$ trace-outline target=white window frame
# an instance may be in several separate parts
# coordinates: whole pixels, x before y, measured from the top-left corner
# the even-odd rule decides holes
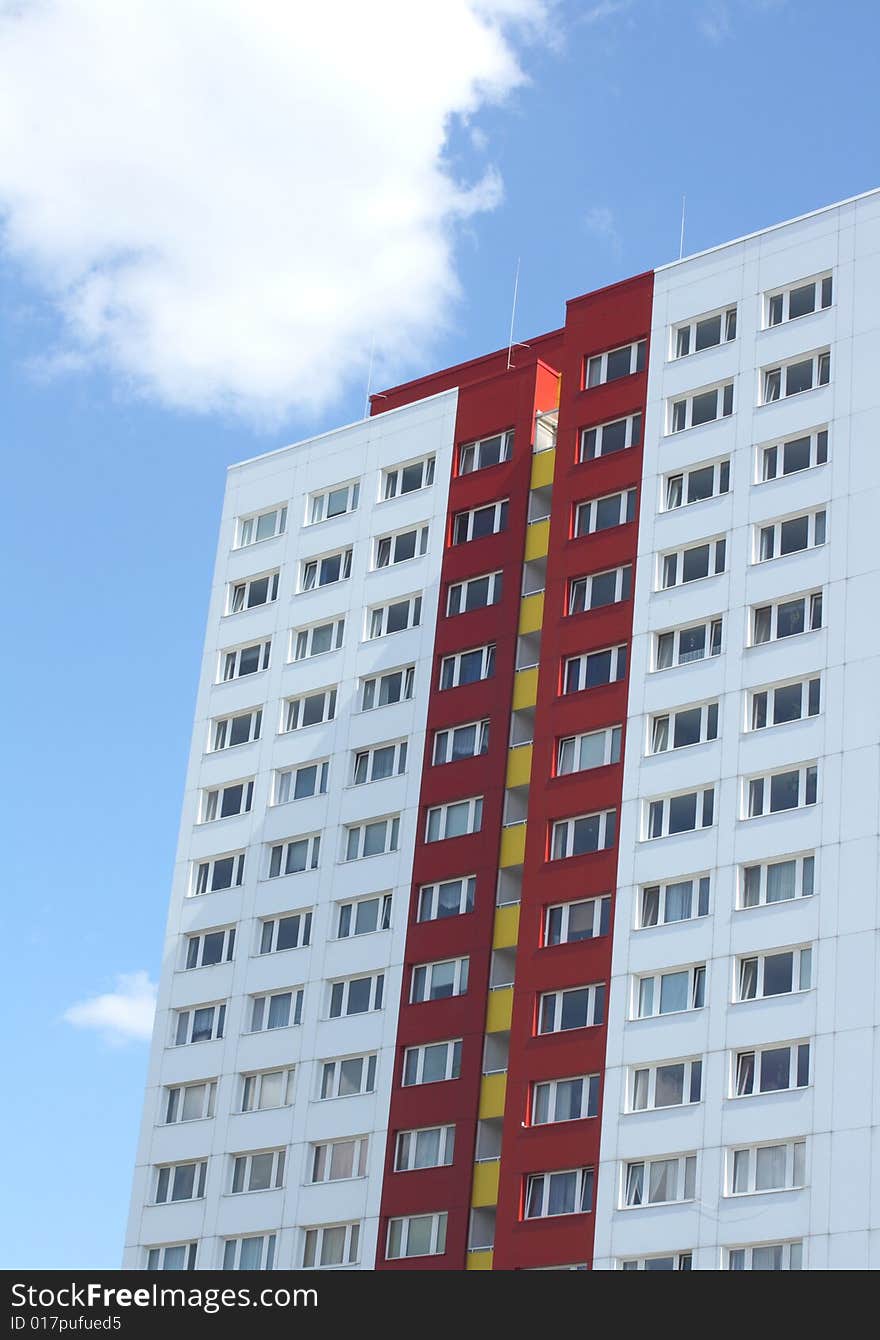
[[[637,494],[637,488],[631,487],[621,491],[584,500],[573,504],[571,538],[582,538],[633,522],[635,518]],[[599,508],[602,503],[617,503],[616,519],[599,525]]]
[[[241,1085],[238,1111],[242,1113],[276,1110],[293,1105],[293,1090],[296,1067],[288,1067],[275,1067],[257,1071],[242,1072],[241,1077]],[[264,1082],[268,1079],[273,1079],[279,1075],[282,1094],[282,1103],[263,1103]]]
[[[349,939],[390,929],[391,923],[392,895],[389,891],[343,901],[338,904],[335,920],[336,928],[335,939]],[[357,926],[361,907],[376,904],[376,924],[368,929],[358,930]]]
[[[629,1113],[656,1111],[666,1111],[674,1108],[695,1106],[703,1101],[703,1057],[695,1056],[686,1058],[635,1064],[631,1065],[628,1070],[625,1094],[625,1111]],[[657,1103],[658,1071],[682,1068],[682,1102]]]
[[[330,1101],[376,1092],[377,1053],[357,1053],[349,1055],[327,1058],[320,1061],[318,1092],[316,1097],[316,1101]],[[347,1093],[340,1092],[343,1075],[343,1065],[347,1062],[360,1062],[360,1088]]]
[[[258,923],[259,933],[256,946],[256,954],[261,957],[268,954],[281,953],[307,947],[311,944],[311,935],[313,914],[310,908],[261,918]],[[283,923],[293,923],[294,942],[278,947]]]
[[[455,513],[452,520],[451,543],[453,547],[501,533],[506,530],[509,505],[509,499],[504,499],[487,503]],[[475,520],[478,515],[491,513],[491,528],[474,537]]]
[[[621,757],[622,741],[622,725],[615,725],[573,736],[561,737],[557,741],[554,775],[558,777],[571,775],[618,763]],[[601,759],[596,762],[583,763],[583,747],[589,741],[595,741],[601,749]]]
[[[723,1255],[727,1270],[740,1269],[744,1270],[763,1269],[767,1267],[755,1267],[754,1262],[756,1252],[766,1252],[779,1250],[781,1263],[779,1270],[803,1270],[804,1246],[802,1239],[759,1243],[723,1248]]]
[[[301,800],[327,795],[329,774],[329,758],[320,758],[309,763],[276,770],[274,776],[272,806],[278,806]],[[301,775],[308,779],[310,772],[314,772],[314,789],[298,796],[294,793],[300,784]]]
[[[556,1169],[526,1175],[524,1191],[522,1216],[523,1222],[589,1213],[593,1211],[595,1191],[595,1169],[591,1167],[582,1167],[574,1169]],[[574,1177],[574,1209],[550,1212],[551,1191],[553,1179]],[[532,1209],[533,1202],[539,1202],[538,1209]]]
[[[725,536],[707,539],[676,550],[658,553],[656,590],[665,591],[692,584],[697,581],[706,580],[726,572],[727,543]],[[688,557],[705,549],[707,553],[707,571],[694,576],[685,577],[685,569]]]
[[[266,878],[280,878],[290,875],[303,873],[318,868],[320,857],[321,833],[315,833],[296,836],[267,846],[268,861]],[[299,844],[306,844],[305,865],[301,868],[288,868],[294,850]]]
[[[676,1155],[662,1155],[622,1162],[619,1208],[623,1210],[652,1208],[659,1206],[696,1201],[697,1152]],[[651,1186],[654,1166],[676,1163],[674,1174],[674,1194],[665,1199],[653,1198]]]
[[[469,956],[435,960],[412,965],[409,998],[409,1004],[430,1003],[437,1000],[450,999],[467,994],[469,977]],[[434,994],[436,988],[433,980],[436,969],[452,966],[452,990],[439,995]]]
[[[636,929],[654,929],[666,925],[679,925],[686,921],[699,919],[709,915],[711,879],[707,872],[696,875],[687,876],[674,880],[657,881],[640,886],[635,903]],[[686,886],[690,888],[690,914],[686,917],[668,916],[670,891],[674,891],[675,895]],[[649,910],[656,903],[656,919],[651,921]]]
[[[618,1268],[624,1271],[668,1269],[672,1271],[691,1271],[692,1267],[693,1254],[689,1251],[676,1252],[654,1254],[643,1257],[618,1259]],[[653,1262],[668,1262],[669,1267],[649,1264]]]
[[[642,436],[643,415],[640,410],[627,415],[598,424],[585,427],[580,430],[578,441],[578,463],[583,463],[601,458],[640,445]],[[606,429],[617,429],[620,424],[624,425],[622,432],[624,441],[622,446],[611,445],[606,450],[605,443]]]
[[[816,852],[806,852],[765,861],[743,862],[739,868],[737,884],[737,910],[743,910],[774,905],[779,902],[794,901],[798,898],[814,896],[816,889]],[[770,869],[786,867],[795,865],[792,898],[770,898]]]
[[[210,724],[207,753],[219,752],[257,741],[261,738],[263,710],[262,706],[211,719]],[[233,731],[235,722],[248,721],[248,736],[244,739],[227,742]]]
[[[291,629],[289,663],[295,663],[323,655],[328,655],[342,647],[344,638],[346,619],[342,616],[327,620],[323,620]],[[330,645],[314,651],[316,635],[325,628],[330,630]]]
[[[226,1001],[215,1001],[195,1005],[173,1011],[171,1020],[172,1024],[172,1033],[170,1045],[173,1047],[188,1046],[222,1039],[225,1031],[226,1013]],[[196,1023],[196,1016],[211,1010],[210,1036],[194,1038]]]
[[[386,1247],[386,1260],[408,1259],[443,1255],[446,1249],[447,1211],[426,1214],[399,1216],[389,1219],[387,1228]],[[409,1241],[413,1224],[417,1221],[429,1221],[429,1251],[409,1251]],[[393,1244],[396,1250],[392,1251]]]
[[[353,551],[352,545],[343,549],[331,551],[300,560],[298,572],[297,594],[321,590],[329,586],[334,586],[351,578]],[[324,566],[335,561],[339,560],[339,571],[337,576],[323,580]]]
[[[401,1087],[414,1088],[425,1084],[444,1083],[460,1078],[462,1043],[462,1039],[450,1039],[407,1047],[404,1051],[401,1070]],[[424,1079],[426,1053],[441,1047],[446,1048],[445,1073],[441,1079]],[[407,1080],[407,1074],[414,1072],[418,1078]],[[409,1057],[415,1057],[414,1061],[410,1063]]]
[[[763,329],[772,329],[791,320],[798,320],[805,316],[809,316],[828,309],[834,303],[833,288],[833,271],[827,270],[785,286],[767,290],[764,295],[763,310]],[[813,289],[814,308],[791,317],[789,313],[792,294],[803,291],[809,287]]]
[[[749,645],[754,647],[819,630],[824,626],[824,593],[821,588],[801,594],[795,594],[772,600],[760,605],[751,606],[749,624],[750,638]],[[800,603],[803,607],[804,628],[796,632],[779,635],[778,628],[780,610]],[[767,614],[768,636],[759,638],[759,617]]]
[[[243,779],[225,782],[219,786],[201,790],[198,824],[204,824],[218,822],[225,819],[239,817],[252,811],[255,777],[251,777]],[[230,810],[225,814],[221,813],[229,791],[233,799],[236,792],[240,792],[238,803],[240,808]]]
[[[799,354],[759,369],[759,383],[758,406],[780,403],[794,396],[804,394],[830,384],[831,378],[831,352],[829,347],[803,354]],[[789,389],[789,380],[792,370],[805,368],[810,365],[810,384]]]
[[[304,527],[308,527],[349,514],[357,509],[359,503],[360,487],[360,480],[349,480],[336,485],[312,492],[307,497],[304,523]],[[337,495],[344,495],[344,506],[333,511],[329,511],[330,500]]]
[[[556,861],[607,850],[613,846],[616,839],[617,823],[617,809],[607,810],[569,817],[552,822],[550,826],[548,853],[548,860]],[[576,825],[585,823],[597,819],[597,845],[576,850],[578,830]]]
[[[481,831],[484,797],[478,796],[429,807],[425,816],[425,844],[471,835]],[[450,834],[448,831],[451,815],[462,810],[464,808],[466,827],[460,832]]]
[[[780,438],[772,442],[759,445],[756,449],[755,483],[760,484],[788,478],[827,463],[828,459],[829,433],[828,426],[824,425],[805,432]],[[801,447],[804,442],[808,443],[807,463],[785,470],[787,449],[791,447]]]
[[[217,684],[230,682],[243,678],[249,678],[253,675],[264,672],[269,668],[271,654],[272,638],[268,638],[255,642],[249,642],[234,647],[221,649],[218,656]],[[240,667],[243,654],[254,650],[258,653],[256,669],[242,673]]]
[[[388,669],[360,679],[358,695],[361,711],[370,711],[412,700],[414,694],[415,666],[411,664]],[[393,680],[395,676],[400,676],[400,697],[377,702],[376,698],[382,695],[384,682]]]
[[[648,757],[666,753],[670,753],[717,740],[720,732],[719,718],[720,714],[720,704],[718,699],[712,701],[687,705],[648,716],[648,733],[645,752]],[[679,744],[675,742],[680,718],[692,718],[695,714],[698,719],[698,739]]]
[[[192,868],[192,882],[189,896],[200,896],[239,887],[243,884],[245,861],[245,851],[241,849],[230,852],[221,853],[201,861],[194,861]],[[230,861],[231,883],[215,885],[214,881],[218,874],[218,867]]]
[[[579,1029],[600,1026],[604,1023],[607,993],[606,984],[601,982],[540,993],[538,997],[535,1026],[535,1036],[543,1036],[574,1031]],[[562,1027],[566,996],[586,992],[585,1022]]]
[[[513,452],[514,430],[510,428],[481,438],[463,443],[458,446],[456,454],[456,476],[463,476],[510,461]],[[483,461],[484,455],[488,455],[490,459]]]
[[[653,972],[633,975],[630,1019],[634,1021],[662,1017],[673,1014],[683,1014],[705,1008],[706,1000],[707,967],[705,963],[666,968]],[[688,1003],[682,1008],[664,1009],[662,997],[664,980],[668,978],[677,978],[687,975],[686,991]]]
[[[416,922],[421,923],[447,919],[452,916],[465,915],[474,909],[476,875],[468,875],[439,881],[420,886],[416,909]],[[452,890],[457,888],[457,906],[455,911],[441,911],[441,890]]]
[[[380,477],[379,501],[387,501],[429,487],[434,483],[436,457],[432,454],[396,464],[383,470]],[[404,473],[413,469],[420,466],[420,482],[413,487],[404,490],[402,486]]]
[[[236,931],[234,926],[211,928],[186,936],[184,940],[185,952],[183,966],[183,971],[193,971],[202,967],[218,965],[233,960]],[[206,939],[220,936],[221,952],[220,957],[206,964],[203,960]]]
[[[815,675],[773,683],[763,687],[747,690],[745,730],[750,732],[767,730],[794,722],[806,720],[820,715],[822,710],[822,684],[821,673]],[[777,697],[782,690],[799,688],[799,716],[787,717],[780,721],[775,720]]]
[[[501,601],[503,593],[503,571],[497,570],[492,572],[479,574],[461,581],[450,584],[447,591],[446,612],[447,617],[454,617],[481,609],[489,608]],[[483,582],[487,583],[487,600],[481,604],[468,605],[470,589]]]
[[[681,395],[669,398],[666,403],[666,435],[670,436],[694,428],[717,422],[732,416],[735,410],[734,379],[727,380],[700,387]],[[708,400],[709,395],[715,397],[715,413],[708,418],[700,418],[699,422],[694,422],[695,405],[704,399]],[[701,403],[700,408],[701,415],[703,408]]]
[[[610,933],[611,905],[610,893],[562,903],[552,903],[545,906],[542,921],[541,948],[551,948],[561,945],[599,938]],[[589,925],[572,933],[572,912],[581,909],[590,909]]]
[[[744,1046],[733,1049],[730,1054],[730,1084],[729,1097],[733,1099],[791,1091],[795,1089],[810,1087],[812,1083],[812,1051],[810,1039],[799,1039],[792,1042],[785,1041],[760,1044],[753,1047]],[[761,1062],[764,1054],[786,1050],[789,1052],[788,1085],[782,1088],[767,1088],[755,1087],[761,1083]],[[806,1066],[807,1078],[804,1084],[797,1083],[803,1062]],[[751,1069],[751,1088],[746,1086]],[[750,1056],[752,1062],[750,1067],[745,1063]]]
[[[560,690],[561,696],[603,687],[625,679],[627,671],[627,646],[623,645],[598,649],[565,658],[562,665]],[[599,680],[592,684],[587,684],[590,662],[595,658],[608,656],[611,676],[608,680]]]
[[[348,977],[328,981],[326,995],[326,1019],[351,1018],[383,1009],[385,973],[381,972],[361,973]],[[353,988],[360,987],[362,983],[367,983],[366,1007],[362,1009],[351,1009],[351,997]]]
[[[613,605],[628,600],[632,593],[632,564],[625,564],[618,567],[584,575],[569,580],[566,613],[568,617],[591,612],[597,609],[609,608]],[[601,578],[614,576],[614,591],[612,599],[594,603],[594,589]]]
[[[302,1022],[304,989],[301,985],[252,994],[246,998],[249,1004],[246,1016],[247,1025],[241,1032],[248,1035],[272,1032],[287,1028],[300,1026]],[[274,1001],[284,997],[290,997],[290,1005],[286,1024],[269,1024]]]
[[[244,1243],[260,1242],[259,1257],[260,1263],[257,1269],[269,1271],[274,1268],[277,1235],[275,1231],[259,1234],[250,1234],[223,1239],[223,1252],[221,1268],[227,1270],[251,1269],[250,1260],[246,1266],[241,1265],[242,1250]]]
[[[162,1091],[161,1125],[179,1125],[213,1118],[216,1110],[217,1079],[207,1079],[198,1081],[165,1086]],[[195,1115],[183,1116],[187,1103],[187,1094],[203,1089],[199,1111]]]
[[[333,685],[307,693],[285,698],[282,703],[282,715],[279,733],[284,734],[331,722],[335,719],[339,686]],[[306,723],[300,719],[305,717],[307,704],[321,700],[321,718]]]
[[[454,1158],[455,1124],[442,1125],[401,1130],[396,1133],[394,1149],[394,1172],[405,1172],[433,1168],[451,1166]],[[437,1154],[436,1161],[426,1162],[420,1150],[420,1137],[428,1137],[437,1135]]]
[[[279,504],[274,507],[243,515],[237,519],[235,549],[245,548],[279,536],[286,531],[287,504]],[[275,517],[270,534],[261,535],[256,533],[262,520],[270,517]]]
[[[755,524],[753,528],[752,563],[757,564],[769,562],[823,546],[827,540],[827,508],[817,509],[768,522]],[[786,527],[806,521],[806,543],[795,548],[782,549],[786,533]]]
[[[313,1143],[310,1147],[310,1169],[308,1184],[315,1185],[363,1179],[367,1174],[367,1164],[369,1145],[369,1136],[364,1135]],[[333,1176],[333,1162],[337,1150],[351,1146],[352,1172]]]
[[[399,814],[378,817],[344,827],[344,842],[341,860],[346,862],[384,855],[398,851],[399,845],[401,818]],[[367,839],[367,830],[376,828],[380,825],[384,825],[385,829],[381,850],[365,854],[364,849]]]
[[[303,1249],[302,1270],[334,1269],[346,1269],[358,1262],[361,1244],[360,1221],[330,1224],[306,1227],[303,1231]],[[337,1261],[323,1261],[327,1234],[343,1229],[341,1260]]]
[[[381,535],[374,539],[372,571],[383,570],[422,556],[427,552],[429,536],[429,525],[426,523]],[[413,544],[413,552],[397,558],[398,544],[411,537]]]
[[[181,1270],[192,1271],[196,1269],[197,1251],[198,1244],[196,1240],[183,1242],[153,1245],[146,1248],[146,1270],[151,1271]],[[184,1255],[185,1264],[181,1266],[174,1265],[170,1266],[166,1264],[168,1252],[182,1251]]]
[[[229,1194],[240,1195],[283,1188],[286,1157],[286,1148],[277,1149],[252,1151],[231,1156],[231,1169],[229,1187]],[[270,1171],[269,1185],[265,1187],[250,1185],[254,1175],[254,1160],[268,1158]]]
[[[350,785],[355,786],[367,785],[401,775],[405,772],[407,767],[408,743],[406,739],[378,743],[355,751],[353,755]],[[377,754],[385,755],[390,752],[391,766],[390,771],[382,773],[378,776],[374,775]]]
[[[735,304],[716,309],[673,325],[670,330],[669,361],[676,361],[708,349],[718,348],[735,340],[737,335],[737,306]],[[719,338],[697,348],[697,340],[699,328],[718,320]]]
[[[715,825],[715,786],[709,786],[646,799],[643,803],[643,841],[652,841],[691,832],[699,832]],[[695,824],[693,828],[679,828],[674,830],[670,828],[672,801],[688,799],[695,796]]]
[[[489,717],[479,720],[458,724],[434,732],[432,755],[432,766],[438,766],[480,756],[488,752],[490,728]],[[473,747],[466,753],[456,753],[456,738],[463,732],[473,732]]]
[[[727,456],[716,460],[692,465],[669,472],[662,477],[660,511],[665,512],[675,511],[729,494],[730,490],[731,458]],[[696,497],[690,497],[692,481],[707,475],[711,475],[711,491]]]
[[[280,577],[280,569],[276,568],[228,583],[225,616],[229,616],[260,608],[277,601]],[[266,592],[265,599],[251,601],[255,586],[266,582]]]
[[[722,654],[723,648],[723,616],[720,615],[697,623],[682,625],[672,628],[658,631],[653,636],[653,673],[678,668],[683,665],[713,658]],[[703,650],[698,656],[691,651],[683,653],[681,649],[682,636],[703,630]],[[672,657],[668,665],[660,665],[664,644],[661,639],[671,638]]]
[[[155,1165],[154,1195],[152,1205],[166,1205],[204,1200],[208,1159],[190,1160]],[[173,1196],[179,1170],[193,1168],[193,1190],[190,1196]]]
[[[420,626],[422,607],[422,593],[415,593],[368,607],[365,613],[364,640],[370,641],[389,636]],[[392,616],[401,610],[405,613],[405,621],[398,627],[390,627]]]
[[[530,1084],[528,1115],[530,1126],[549,1126],[571,1121],[597,1117],[598,1113],[600,1078],[599,1073],[587,1073],[580,1075],[555,1079],[534,1081]],[[560,1117],[555,1115],[561,1085],[581,1084],[580,1109],[577,1115]],[[538,1114],[541,1109],[546,1110],[547,1114],[542,1120]]]
[[[481,682],[494,676],[496,648],[495,644],[491,643],[480,647],[470,648],[441,658],[438,682],[438,691],[445,691],[466,684]],[[481,673],[475,680],[460,680],[462,661],[466,657],[472,657],[481,654]],[[444,685],[444,679],[448,677],[451,682]],[[447,676],[446,666],[451,666],[451,670]]]
[[[814,953],[812,944],[803,944],[795,946],[787,946],[738,955],[734,962],[733,1003],[748,1003],[804,993],[812,989],[815,984],[814,975]],[[788,991],[769,992],[765,991],[766,982],[767,960],[791,955],[791,985]]]
[[[617,381],[645,370],[647,363],[647,339],[643,338],[586,357],[584,361],[583,389],[592,389],[598,386]],[[622,372],[608,378],[608,362],[613,355],[622,353],[629,350],[628,372]]]
[[[781,813],[790,813],[794,810],[808,808],[818,803],[819,768],[817,762],[812,761],[800,765],[777,768],[765,773],[747,776],[743,780],[741,817],[745,820]],[[795,805],[772,809],[772,784],[775,779],[797,775],[797,801]]]

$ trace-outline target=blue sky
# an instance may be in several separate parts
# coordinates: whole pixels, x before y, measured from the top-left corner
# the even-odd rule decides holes
[[[169,139],[166,166],[189,128],[152,120],[140,161],[125,160],[137,137],[112,99],[138,99],[138,89],[104,88],[108,126],[121,118],[126,137],[102,136],[59,103],[69,141],[59,151],[77,158],[77,133],[88,146],[65,181],[45,131],[36,143],[26,100],[44,84],[62,99],[44,41],[23,48],[0,0],[0,88],[10,49],[23,84],[0,95],[0,208],[9,212],[0,263],[0,398],[8,500],[3,536],[7,590],[5,729],[6,1009],[1,1013],[8,1094],[3,1110],[2,1267],[115,1267],[120,1259],[148,1048],[63,1019],[69,1007],[116,989],[119,976],[158,972],[225,466],[362,414],[371,328],[382,381],[401,380],[506,344],[514,268],[521,258],[517,338],[561,324],[564,299],[676,257],[682,194],[686,194],[688,253],[879,185],[876,57],[880,12],[861,0],[833,8],[820,0],[672,0],[559,4],[541,33],[506,32],[529,82],[520,84],[492,53],[485,58],[507,96],[497,103],[444,86],[454,53],[411,49],[416,72],[451,114],[468,104],[466,124],[453,115],[443,147],[445,181],[484,184],[436,234],[408,251],[405,232],[383,260],[379,234],[354,234],[365,179],[328,151],[315,168],[301,145],[325,132],[332,150],[333,102],[312,92],[321,111],[290,132],[289,193],[262,209],[260,171],[275,173],[274,145],[257,164],[247,137],[199,160],[197,229],[185,212],[160,173],[147,201],[142,170]],[[443,180],[423,181],[418,163],[437,163],[436,108],[372,107],[365,76],[357,116],[374,139],[376,188],[396,210],[400,184],[418,180],[424,208],[443,207]],[[272,254],[266,214],[295,212],[290,274],[261,275],[261,257]],[[267,48],[254,44],[222,90],[234,113],[251,80],[264,85]],[[310,313],[309,266],[319,278],[339,268],[332,321]],[[208,87],[229,52],[200,41],[187,76]],[[244,295],[211,290],[230,256],[248,257]],[[132,253],[162,254],[173,257],[166,273],[123,274]],[[168,273],[209,317],[201,323],[175,311]],[[383,150],[389,113],[408,122],[403,148]],[[145,276],[155,289],[147,303],[150,330],[125,315],[141,298]],[[95,279],[111,275],[113,300],[95,318]],[[153,7],[153,39],[177,9],[162,2]],[[327,174],[327,194],[296,185],[312,171]],[[230,229],[238,189],[257,198]],[[102,184],[81,214],[78,193],[85,178]],[[320,358],[311,369],[305,339],[320,327]],[[217,5],[218,32],[244,3]],[[199,268],[217,231],[217,268]],[[104,11],[104,0],[76,0],[73,11]],[[339,71],[315,71],[325,91]],[[281,294],[272,324],[260,322]],[[260,350],[273,374],[261,380]],[[9,136],[10,108],[21,133]]]

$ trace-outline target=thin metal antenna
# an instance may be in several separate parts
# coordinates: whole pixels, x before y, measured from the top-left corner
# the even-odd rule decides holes
[[[368,419],[370,412],[370,400],[374,358],[375,346],[375,335],[371,341],[367,380],[364,413],[363,417]]]
[[[686,196],[682,195],[682,202],[681,217],[680,240],[679,260],[683,258],[685,234],[686,200]]]
[[[516,266],[515,277],[509,335],[508,353],[507,360],[507,370],[510,370],[512,366],[512,355],[514,326],[516,309],[518,292],[518,286],[520,270],[520,258],[518,257]]]

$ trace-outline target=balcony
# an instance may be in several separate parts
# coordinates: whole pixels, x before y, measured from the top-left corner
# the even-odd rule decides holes
[[[543,592],[527,596],[521,602],[518,634],[540,632],[543,623],[544,605],[544,594]]]
[[[509,906],[501,907],[496,910],[493,936],[493,948],[497,950],[515,949],[518,942],[518,934],[520,914],[519,903]]]
[[[531,773],[533,750],[532,743],[518,745],[510,749],[508,756],[508,761],[505,786],[509,788],[528,787]]]
[[[505,1032],[509,1033],[511,1025],[513,998],[513,985],[505,985],[494,989],[490,988],[488,999],[486,1019],[486,1033]]]

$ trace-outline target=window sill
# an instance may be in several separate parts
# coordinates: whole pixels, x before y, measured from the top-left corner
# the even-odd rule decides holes
[[[214,1120],[214,1116],[208,1117],[192,1118],[185,1121],[181,1120],[173,1122],[160,1121],[155,1123],[158,1128],[165,1129],[169,1129],[184,1126],[188,1127],[209,1121]],[[179,1086],[164,1086],[167,1087],[181,1087]],[[216,1080],[207,1082],[218,1082]]]
[[[787,318],[783,321],[770,325],[762,325],[757,333],[759,337],[767,333],[774,331],[783,330],[793,323],[807,322],[810,318],[820,316],[833,310],[835,305],[833,303],[825,308],[818,308],[799,316]]]
[[[283,949],[269,951],[265,953],[255,952],[251,953],[248,957],[254,960],[270,960],[280,954],[296,952],[305,949],[312,948],[311,944],[300,944],[302,945],[290,946]]]
[[[706,921],[711,914],[710,912],[672,921],[665,921],[654,924],[637,925],[633,929],[633,933],[650,930],[661,930],[670,927],[678,927],[689,924],[693,922]]]
[[[727,568],[719,572],[706,574],[688,581],[681,581],[667,587],[660,587],[654,588],[653,594],[669,594],[670,592],[693,587],[701,583],[710,581],[714,579],[724,577],[728,575]]]
[[[694,361],[699,361],[699,356],[712,354],[724,349],[736,346],[738,336],[728,340],[723,340],[716,344],[706,346],[702,349],[690,351],[686,354],[678,355],[670,355],[666,360],[666,365],[672,367],[682,364],[689,364]]]
[[[772,564],[780,562],[785,559],[791,558],[810,553],[814,551],[826,548],[828,542],[827,540],[821,544],[815,544],[806,546],[800,549],[794,550],[765,559],[753,559],[750,566],[756,568],[762,568]]]
[[[767,479],[754,479],[751,486],[755,488],[775,484],[787,483],[802,477],[809,476],[815,472],[827,468],[830,462],[826,460],[806,467]],[[806,433],[799,436],[806,436]]]
[[[708,1008],[704,1005],[697,1007],[691,1007],[684,1009],[665,1012],[647,1016],[634,1016],[629,1018],[626,1022],[639,1023],[643,1023],[670,1018],[680,1018],[685,1015],[698,1015]]]
[[[390,573],[397,569],[418,562],[421,558],[426,558],[430,556],[430,548],[421,554],[416,554],[406,559],[399,560],[381,566],[371,567],[365,575],[369,578],[381,573]]]
[[[744,999],[735,999],[729,1002],[732,1007],[747,1005],[765,1004],[775,1000],[787,1000],[792,997],[805,997],[815,990],[815,987],[794,989],[790,991]]]
[[[747,728],[742,732],[746,737],[757,736],[763,736],[768,732],[775,732],[789,726],[798,725],[807,722],[820,720],[824,713],[820,712],[776,723],[769,723],[763,727]]]
[[[329,589],[345,583],[351,580],[350,576],[309,588],[299,589],[292,593],[291,600],[304,595],[317,595]]]
[[[226,610],[221,617],[224,621],[236,618],[242,615],[251,614],[257,611],[266,609],[279,602],[277,596],[276,599],[259,604],[247,607],[240,610]]]
[[[828,382],[819,384],[808,387],[803,390],[790,393],[773,400],[758,403],[755,407],[755,411],[766,408],[783,405],[792,400],[796,400],[801,397],[806,396],[814,392],[828,389],[831,385],[830,381]]]
[[[646,1203],[639,1205],[620,1205],[616,1208],[622,1212],[644,1210],[667,1209],[679,1205],[685,1206],[697,1204],[695,1196],[690,1198],[663,1202],[656,1202]]]
[[[663,440],[668,440],[682,437],[682,435],[700,431],[701,430],[710,429],[722,423],[734,420],[736,416],[736,409],[730,414],[726,415],[722,415],[714,419],[698,424],[693,424],[681,429],[668,431],[664,433]]]
[[[245,1197],[265,1194],[277,1191],[283,1191],[286,1189],[283,1185],[279,1187],[270,1187],[258,1189],[249,1189],[236,1192],[229,1191],[221,1193],[221,1199],[227,1199],[238,1200]]]
[[[230,679],[222,679],[213,683],[212,687],[219,687],[238,683],[242,680],[252,681],[259,675],[268,673],[269,667],[265,667],[245,675],[237,675]]]

